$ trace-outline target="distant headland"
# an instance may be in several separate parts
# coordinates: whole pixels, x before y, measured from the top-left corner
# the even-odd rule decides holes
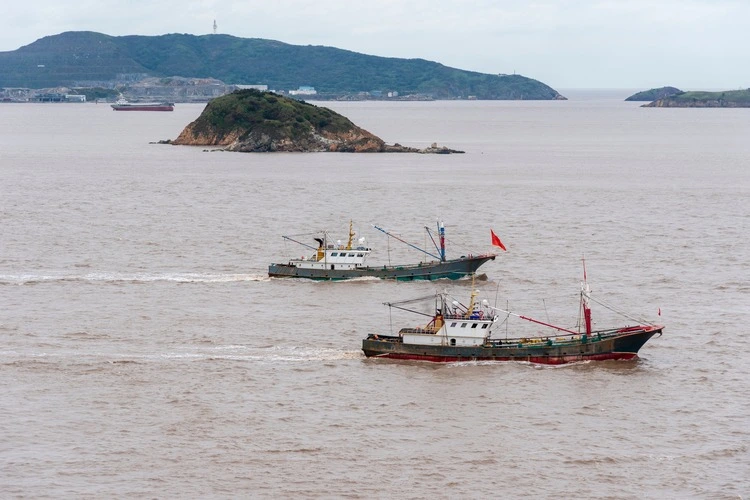
[[[725,91],[717,92],[695,91],[682,92],[658,99],[648,104],[643,105],[643,107],[670,107],[693,108],[741,108],[750,107],[750,89],[743,90]]]
[[[268,92],[248,89],[238,91],[212,100],[197,119],[188,125],[175,140],[159,142],[177,145],[208,146],[220,146],[221,150],[241,152],[405,152],[446,154],[464,152],[434,145],[430,148],[422,149],[406,147],[399,144],[388,145],[380,138],[354,124],[347,118],[329,109]]]
[[[674,87],[666,86],[667,87],[654,88],[649,90],[636,93],[625,99],[625,101],[646,101],[651,102],[683,92],[679,89]]]
[[[75,88],[77,94],[94,96],[93,88],[100,95],[111,89],[129,98],[163,99],[173,102],[204,102],[236,88],[253,87],[287,95],[300,92],[304,99],[347,100],[371,99],[408,100],[450,99],[483,100],[552,100],[565,98],[549,86],[536,80],[516,74],[489,74],[452,68],[433,61],[373,56],[332,47],[293,45],[277,41],[217,34],[204,35],[170,34],[155,36],[110,36],[102,33],[77,31],[44,37],[14,51],[0,52],[0,89],[38,89]],[[201,94],[196,93],[195,86],[180,83],[185,79],[201,79]],[[23,97],[22,91],[5,97],[15,100]]]

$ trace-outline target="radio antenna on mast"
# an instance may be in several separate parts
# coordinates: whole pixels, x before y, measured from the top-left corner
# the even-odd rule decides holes
[[[213,33],[214,35],[217,34],[217,24],[215,19],[213,22]]]

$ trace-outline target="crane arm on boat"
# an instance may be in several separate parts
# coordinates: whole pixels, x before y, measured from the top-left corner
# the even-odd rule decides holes
[[[446,259],[445,244],[445,230],[443,222],[438,222],[438,232],[440,244],[439,246],[435,241],[429,227],[425,226],[425,229],[432,242],[435,247],[436,251],[438,251],[440,255],[440,260],[444,263]]]
[[[487,306],[494,310],[528,321],[561,331],[576,335],[580,332],[577,332],[561,327],[525,316],[513,313],[512,312],[495,307],[491,306]]]
[[[289,240],[296,243],[313,250],[317,250],[317,248],[312,246],[296,240],[290,237],[286,236],[282,236],[285,240]]]
[[[436,259],[441,260],[440,256],[435,255],[404,240],[390,233],[384,229],[377,226],[378,225],[373,225],[374,228],[395,239],[411,247],[432,257]]]
[[[440,298],[440,294],[435,294],[396,302],[388,302],[382,303],[390,308],[394,308],[408,312],[424,316],[430,317],[434,316],[423,312],[407,308],[402,306],[409,304],[422,303],[428,300]]]
[[[420,315],[429,317],[433,317],[435,315],[431,314],[425,313],[411,309],[410,309],[403,307],[398,306],[390,303],[385,303],[391,308],[393,308]]]

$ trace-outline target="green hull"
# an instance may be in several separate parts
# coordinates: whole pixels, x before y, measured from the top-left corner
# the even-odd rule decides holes
[[[460,347],[444,345],[424,345],[404,344],[400,337],[371,335],[364,339],[362,348],[366,357],[381,357],[393,359],[441,362],[474,361],[522,361],[534,363],[555,365],[590,360],[625,360],[637,358],[639,349],[654,335],[662,333],[663,326],[645,326],[593,332],[591,336],[582,335],[576,339],[548,340],[535,339],[489,340],[483,346],[469,347]]]
[[[299,278],[328,281],[344,280],[360,278],[376,278],[389,280],[406,281],[448,279],[458,279],[475,273],[479,267],[488,261],[495,259],[495,255],[482,255],[450,260],[399,266],[365,267],[354,269],[317,269],[301,268],[291,264],[270,264],[268,273],[270,277]]]

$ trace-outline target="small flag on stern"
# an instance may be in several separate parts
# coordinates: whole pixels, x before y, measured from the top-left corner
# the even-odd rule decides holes
[[[491,228],[491,244],[494,246],[500,247],[502,250],[507,251],[506,247],[503,244],[499,238],[494,232]]]

